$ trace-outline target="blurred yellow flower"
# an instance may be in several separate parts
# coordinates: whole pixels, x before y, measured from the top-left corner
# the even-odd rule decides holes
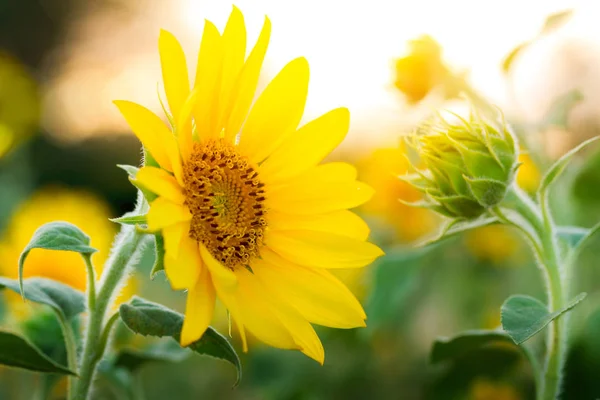
[[[485,379],[477,379],[471,384],[469,400],[522,400],[523,398],[514,387],[502,382],[495,382]]]
[[[481,260],[498,264],[514,255],[520,247],[520,243],[517,236],[509,227],[501,225],[491,225],[468,231],[465,236],[465,243],[470,252],[477,258]]]
[[[116,225],[107,219],[111,217],[108,205],[95,195],[84,191],[54,187],[44,189],[36,193],[16,210],[0,241],[0,275],[14,279],[18,278],[18,259],[21,252],[29,242],[33,234],[39,226],[52,221],[61,220],[75,224],[91,237],[91,245],[99,250],[92,257],[98,275],[101,271],[102,266],[109,254],[110,247],[116,231]],[[24,277],[41,276],[59,281],[82,291],[86,290],[87,281],[85,264],[79,253],[38,249],[33,249],[27,258],[24,269]],[[22,307],[23,303],[17,294],[6,291],[6,295],[9,300],[12,312],[23,316],[27,315],[27,308]],[[125,296],[131,296],[129,289],[125,289]]]
[[[395,87],[402,92],[410,103],[414,103],[418,102],[427,96],[432,89],[438,86],[446,81],[450,73],[442,61],[442,48],[434,39],[427,35],[424,35],[408,42],[409,51],[407,55],[395,61]]]
[[[399,199],[408,202],[414,202],[421,199],[421,194],[407,182],[402,181],[397,177],[409,173],[409,164],[405,157],[406,150],[403,140],[399,147],[377,149],[357,163],[361,179],[375,189],[375,193],[371,201],[362,206],[361,210],[366,214],[380,217],[393,226],[400,240],[409,242],[415,240],[432,231],[436,226],[438,221],[434,213],[426,209],[413,207],[401,203]]]
[[[159,166],[144,166],[137,174],[134,182],[159,196],[149,204],[148,226],[151,231],[161,231],[165,241],[165,272],[174,290],[188,290],[181,344],[186,346],[200,338],[213,318],[217,296],[227,308],[240,333],[246,351],[246,329],[260,340],[274,347],[299,350],[320,363],[324,362],[324,349],[311,323],[339,328],[365,327],[365,313],[353,294],[326,269],[333,268],[358,268],[369,264],[383,253],[378,247],[366,241],[370,230],[361,218],[347,210],[368,201],[374,190],[357,180],[355,168],[342,162],[318,165],[345,137],[349,127],[349,111],[344,108],[335,109],[298,129],[307,97],[309,69],[306,59],[298,58],[287,64],[253,103],[262,63],[269,43],[271,26],[267,18],[256,43],[246,60],[246,30],[243,15],[235,6],[222,35],[211,22],[206,21],[199,53],[195,84],[191,93],[185,56],[177,38],[161,30],[159,45],[165,90],[173,124],[168,128],[159,117],[140,105],[126,101],[115,102],[134,132]]]
[[[521,188],[530,193],[534,193],[537,189],[541,179],[541,174],[539,169],[527,153],[521,152],[518,161],[522,163],[518,169],[516,178],[517,182]]]
[[[0,53],[0,158],[14,146],[31,136],[37,128],[40,116],[40,100],[36,83],[21,64],[8,55]]]

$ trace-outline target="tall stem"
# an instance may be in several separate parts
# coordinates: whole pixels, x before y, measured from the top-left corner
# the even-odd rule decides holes
[[[87,399],[94,376],[96,367],[103,355],[105,346],[101,345],[104,328],[104,321],[106,317],[108,307],[116,289],[126,274],[125,273],[140,243],[142,236],[131,226],[124,226],[116,241],[115,246],[102,275],[99,289],[95,300],[94,308],[89,310],[89,318],[80,370],[80,375],[75,388],[73,399],[78,400]]]
[[[561,274],[561,266],[563,262],[555,228],[549,208],[548,201],[543,193],[539,198],[539,207],[519,188],[515,185],[511,194],[512,199],[515,203],[516,210],[529,222],[536,232],[541,243],[541,251],[538,255],[538,260],[542,267],[545,275],[548,303],[551,312],[558,311],[564,307],[565,296]],[[553,321],[550,325],[547,335],[547,348],[542,387],[538,389],[538,400],[556,400],[560,393],[563,367],[567,341],[566,317],[562,316]]]

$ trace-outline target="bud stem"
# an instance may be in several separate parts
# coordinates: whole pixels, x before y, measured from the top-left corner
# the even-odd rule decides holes
[[[511,204],[511,208],[529,224],[531,229],[521,226],[517,226],[525,235],[531,243],[544,278],[547,292],[549,312],[553,312],[563,309],[565,302],[566,283],[562,278],[561,272],[564,267],[564,261],[560,249],[556,229],[549,208],[548,200],[545,195],[540,196],[538,205],[514,183],[505,200]],[[539,380],[542,386],[538,388],[537,400],[554,400],[558,398],[561,389],[562,373],[566,353],[568,316],[564,315],[551,322],[547,334],[547,348],[543,379]],[[501,220],[508,220],[501,213],[495,212]],[[511,225],[518,225],[518,222],[512,222],[508,221]]]

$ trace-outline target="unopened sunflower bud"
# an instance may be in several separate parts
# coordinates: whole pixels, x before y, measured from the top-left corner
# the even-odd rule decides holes
[[[495,206],[501,202],[514,179],[518,165],[518,146],[515,138],[504,124],[499,127],[495,127],[474,114],[469,121],[463,120],[457,124],[451,124],[438,115],[435,119],[420,127],[415,135],[411,136],[409,143],[417,150],[426,169],[422,171],[415,169],[416,173],[403,178],[425,194],[426,200],[423,205],[451,218],[473,219],[480,216],[488,209]]]

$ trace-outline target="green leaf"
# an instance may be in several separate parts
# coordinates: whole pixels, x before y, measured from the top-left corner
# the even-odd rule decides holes
[[[419,244],[419,246],[426,246],[440,241],[441,240],[457,234],[481,227],[498,223],[497,217],[481,216],[481,217],[471,220],[454,219],[445,224],[436,236]]]
[[[513,343],[512,339],[506,332],[494,330],[469,330],[452,337],[440,337],[435,340],[430,356],[431,363],[436,363],[461,357],[466,354],[481,347],[493,345],[500,343]]]
[[[178,344],[171,340],[170,341],[160,342],[157,344],[149,347],[142,350],[133,348],[126,348],[121,350],[117,355],[113,364],[116,367],[124,368],[133,372],[148,363],[157,362],[178,363],[190,356],[191,352],[185,348],[181,348]]]
[[[90,238],[76,226],[66,222],[58,221],[46,224],[37,229],[30,241],[21,254],[19,260],[19,278],[21,294],[24,296],[23,287],[23,273],[24,263],[30,251],[37,248],[42,249],[78,252],[83,255],[90,255],[98,250],[90,246]]]
[[[549,187],[558,177],[565,169],[572,158],[575,154],[583,149],[589,145],[597,141],[600,137],[599,135],[595,137],[585,141],[578,146],[574,148],[564,155],[551,166],[542,179],[540,186],[538,190],[538,196],[546,195],[545,194]]]
[[[85,297],[83,293],[65,284],[49,279],[38,277],[34,277],[23,280],[24,298],[34,302],[47,305],[51,307],[58,313],[62,315],[68,320],[86,310]],[[0,290],[7,288],[17,293],[21,292],[18,281],[0,277]]]
[[[564,24],[573,14],[573,9],[569,9],[558,12],[552,14],[547,17],[541,30],[541,33],[544,34],[548,33]]]
[[[160,234],[155,234],[155,261],[150,274],[150,279],[154,279],[159,272],[164,270],[164,256],[165,252],[164,245],[164,237]]]
[[[516,46],[504,59],[502,63],[502,70],[505,74],[509,73],[515,61],[518,57],[532,42],[525,42]]]
[[[183,325],[184,316],[164,306],[135,296],[130,303],[122,304],[119,310],[121,318],[127,327],[134,332],[145,336],[170,337],[179,342],[181,330]],[[236,385],[240,381],[242,372],[241,363],[237,354],[229,342],[223,336],[213,329],[209,327],[202,337],[197,341],[187,347],[198,354],[207,355],[227,361],[234,365],[237,370],[237,378]]]
[[[23,337],[11,332],[4,331],[0,331],[0,364],[41,372],[61,374],[76,375],[76,373],[57,363],[44,354],[33,344]]]
[[[147,214],[141,215],[128,215],[126,214],[121,217],[110,219],[110,221],[126,225],[146,225],[147,223]]]
[[[573,308],[586,297],[587,293],[580,293],[564,308],[556,312],[550,313],[545,305],[538,300],[530,296],[522,295],[515,295],[508,298],[501,307],[501,319],[503,328],[511,337],[516,344],[521,344],[532,337],[539,332],[552,321]]]

